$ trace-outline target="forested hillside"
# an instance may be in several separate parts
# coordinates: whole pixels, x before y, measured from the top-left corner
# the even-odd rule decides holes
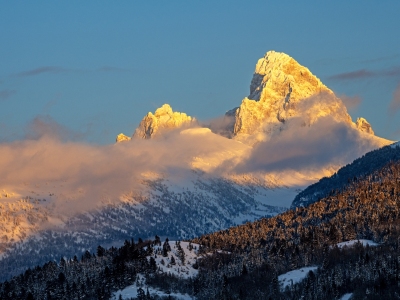
[[[134,283],[137,275],[144,274],[147,284],[163,290],[168,293],[175,292],[185,293],[196,299],[301,299],[337,299],[347,293],[352,293],[352,299],[395,299],[399,298],[400,258],[400,162],[391,162],[373,173],[353,179],[347,187],[305,208],[300,207],[271,218],[261,220],[199,237],[190,242],[203,245],[199,251],[205,254],[193,267],[199,270],[197,277],[186,279],[160,271],[154,263],[153,255],[164,255],[166,263],[172,263],[167,245],[158,253],[152,250],[161,241],[126,242],[122,248],[106,250],[100,247],[95,255],[88,253],[79,260],[75,258],[71,260],[47,263],[0,285],[0,299],[107,299],[117,290]],[[305,266],[316,266],[315,270],[309,273],[303,281],[287,285],[284,290],[277,276]],[[357,243],[352,247],[337,247],[338,243],[356,239],[366,239],[375,241],[379,246],[363,246]],[[142,293],[138,299],[157,298],[153,295]]]
[[[299,299],[302,294],[307,299],[332,299],[349,292],[354,293],[352,299],[387,299],[396,298],[399,281],[399,259],[400,253],[399,242],[400,224],[399,220],[400,210],[400,162],[389,164],[368,176],[364,176],[360,179],[355,178],[345,190],[331,195],[305,208],[297,208],[270,219],[265,219],[201,237],[193,241],[204,245],[209,249],[224,249],[233,253],[226,263],[222,264],[220,258],[212,257],[209,261],[212,271],[201,279],[208,296],[226,294],[223,289],[229,289],[228,294],[239,298],[254,299],[266,298],[277,299]],[[317,272],[312,274],[302,283],[282,292],[277,288],[277,276],[290,270],[309,265],[314,265],[319,267]],[[338,249],[335,245],[339,242],[361,238],[372,240],[382,245],[375,248],[358,246],[352,249]],[[226,276],[231,284],[223,283]]]
[[[324,177],[317,182],[309,186],[295,197],[291,207],[293,208],[303,206],[307,206],[329,195],[332,191],[344,189],[348,183],[356,177],[367,176],[386,165],[391,161],[396,162],[400,160],[400,145],[398,142],[397,144],[380,148],[367,153],[363,156],[353,161],[352,163],[345,166],[338,170],[335,174],[330,177]]]

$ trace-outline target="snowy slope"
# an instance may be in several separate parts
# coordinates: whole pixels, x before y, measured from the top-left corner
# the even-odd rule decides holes
[[[177,242],[175,241],[169,241],[171,250],[166,257],[161,256],[162,246],[157,246],[153,248],[155,253],[154,257],[156,262],[158,273],[165,273],[186,279],[190,277],[194,277],[198,274],[198,270],[194,267],[198,260],[199,260],[203,257],[198,254],[199,244],[190,244],[187,242],[178,242],[184,253],[184,260],[181,260],[182,256],[179,252]],[[147,289],[151,296],[157,295],[160,296],[166,296],[170,295],[182,300],[193,299],[191,296],[182,294],[172,291],[162,291],[146,283],[145,275],[139,274],[135,284],[134,284],[116,292],[112,299],[118,299],[121,295],[123,299],[128,299],[132,297],[137,297],[139,288],[143,289],[147,294]],[[171,262],[173,257],[173,264]]]
[[[293,283],[293,285],[305,279],[309,272],[311,271],[315,272],[318,268],[319,267],[313,266],[309,267],[305,267],[287,272],[278,276],[278,280],[281,285],[281,289],[284,290],[288,286],[290,287]]]

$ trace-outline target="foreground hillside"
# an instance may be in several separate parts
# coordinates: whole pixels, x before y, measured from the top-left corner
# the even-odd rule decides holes
[[[231,279],[228,294],[249,299],[269,298],[274,299],[298,299],[302,296],[306,299],[334,299],[346,293],[353,293],[353,299],[397,299],[399,278],[398,258],[400,254],[398,241],[400,234],[400,161],[387,165],[367,176],[356,177],[344,190],[335,193],[305,208],[297,208],[270,219],[265,219],[205,236],[194,240],[210,249],[222,249],[235,253],[222,267],[217,257],[210,258],[212,273],[201,278],[208,293],[214,293],[215,296],[224,294],[223,281],[216,280],[224,275]],[[318,267],[317,271],[309,274],[306,280],[283,291],[277,287],[277,276],[290,270],[309,265]],[[338,243],[355,239],[367,239],[379,243],[377,247],[365,247],[358,245],[353,248],[341,248],[335,247]]]
[[[134,284],[139,276],[142,285],[168,293],[185,294],[189,297],[199,299],[333,299],[352,293],[352,299],[397,299],[398,293],[400,248],[398,241],[400,234],[400,162],[392,162],[369,175],[356,178],[345,188],[305,208],[297,208],[272,218],[261,220],[199,237],[191,241],[201,246],[196,255],[204,254],[189,269],[199,270],[190,272],[196,277],[181,276],[167,273],[154,262],[162,255],[165,264],[183,263],[185,259],[181,253],[180,259],[167,248],[174,246],[164,242],[156,251],[156,245],[160,245],[160,240],[132,242],[127,241],[121,249],[112,248],[107,250],[99,246],[96,255],[87,253],[81,258],[48,263],[42,267],[37,267],[0,285],[0,298],[5,299],[25,298],[34,299],[88,299],[97,298],[106,299],[118,290]],[[302,280],[296,281],[288,270],[310,271]],[[361,243],[353,242],[346,245],[338,243],[360,239],[371,241]],[[146,291],[142,289],[143,293],[138,291],[138,299],[146,299]],[[283,283],[282,280],[292,280],[290,284]]]

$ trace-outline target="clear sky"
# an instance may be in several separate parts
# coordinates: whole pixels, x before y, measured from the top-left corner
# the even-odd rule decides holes
[[[113,143],[117,134],[122,132],[130,136],[144,115],[167,102],[174,110],[181,111],[202,120],[214,118],[239,105],[248,92],[256,61],[269,50],[285,52],[307,67],[339,96],[344,95],[350,100],[353,120],[362,115],[370,122],[377,135],[394,140],[400,139],[400,19],[400,1],[168,1],[10,1],[0,0],[0,142],[23,138],[29,134],[31,127],[42,122],[51,124],[70,138],[101,144]]]

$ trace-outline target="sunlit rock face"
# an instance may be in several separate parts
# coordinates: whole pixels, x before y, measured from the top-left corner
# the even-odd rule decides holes
[[[307,68],[302,66],[295,60],[286,54],[273,51],[269,51],[257,62],[253,78],[250,85],[250,95],[243,99],[241,105],[234,110],[234,114],[230,110],[230,114],[234,119],[232,131],[234,139],[252,144],[282,130],[288,126],[288,121],[296,117],[298,119],[296,123],[304,126],[313,124],[321,117],[330,115],[336,122],[344,122],[352,126],[351,119],[343,102],[315,76]]]
[[[358,118],[356,122],[356,127],[361,131],[374,135],[374,131],[373,131],[371,126],[367,121],[366,119],[362,118]]]
[[[131,137],[124,135],[126,134],[121,133],[117,135],[116,140],[117,143],[131,140]]]
[[[156,135],[160,130],[165,129],[171,129],[188,126],[197,121],[192,117],[180,112],[174,112],[169,104],[165,104],[156,110],[154,114],[150,112],[143,118],[138,127],[135,131],[133,135],[134,138],[150,139]]]

